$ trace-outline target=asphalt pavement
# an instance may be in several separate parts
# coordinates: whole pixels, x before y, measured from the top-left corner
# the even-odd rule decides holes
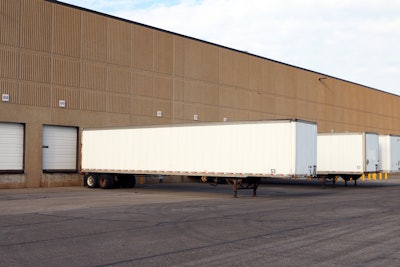
[[[345,187],[340,181],[335,188],[329,185],[324,189],[316,182],[282,180],[266,180],[260,185],[256,197],[252,197],[252,190],[239,190],[237,198],[232,198],[232,188],[226,184],[215,186],[200,183],[158,184],[143,185],[130,189],[91,189],[80,187],[23,189],[0,189],[0,266],[247,266],[400,266],[400,179],[383,181],[367,181]]]

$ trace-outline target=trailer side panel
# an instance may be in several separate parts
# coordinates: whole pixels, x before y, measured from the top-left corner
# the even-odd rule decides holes
[[[185,175],[242,176],[276,176],[280,177],[293,176],[305,176],[310,175],[309,165],[316,165],[316,153],[304,152],[309,148],[303,145],[315,143],[312,147],[316,147],[316,138],[317,128],[315,123],[287,120],[246,123],[215,123],[196,125],[183,125],[123,128],[95,129],[84,129],[82,135],[82,171],[88,171],[119,172]],[[298,157],[302,157],[302,161],[298,161]]]

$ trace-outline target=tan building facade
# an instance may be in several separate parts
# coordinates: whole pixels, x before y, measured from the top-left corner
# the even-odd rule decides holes
[[[82,178],[79,174],[79,131],[86,127],[96,127],[200,122],[233,121],[295,118],[318,122],[318,132],[370,131],[382,134],[400,134],[400,97],[347,81],[199,40],[53,1],[37,0],[0,0],[0,93],[2,97],[0,104],[0,134],[2,125],[21,125],[23,132],[23,157],[21,167],[11,171],[0,167],[0,188],[82,185]],[[44,129],[54,129],[50,126],[61,126],[76,130],[76,152],[75,167],[43,169],[49,163],[45,159],[47,146],[44,141]]]

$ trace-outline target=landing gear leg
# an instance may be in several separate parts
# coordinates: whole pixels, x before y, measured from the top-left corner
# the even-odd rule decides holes
[[[256,192],[260,183],[261,179],[262,178],[254,178],[253,191],[253,197],[256,197]]]
[[[233,184],[233,186],[234,196],[232,197],[237,198],[237,194],[238,186],[237,179],[234,179]]]
[[[238,188],[241,184],[242,183],[242,179],[234,179],[236,178],[230,179],[226,178],[226,182],[232,186],[233,192],[234,193],[233,197],[236,198],[237,198],[237,194]]]
[[[252,177],[248,178],[244,178],[246,179],[240,178],[226,179],[227,183],[231,185],[232,185],[234,196],[232,197],[236,198],[238,189],[253,189],[253,198],[254,196],[255,198],[257,189],[261,181],[261,178],[257,177]]]

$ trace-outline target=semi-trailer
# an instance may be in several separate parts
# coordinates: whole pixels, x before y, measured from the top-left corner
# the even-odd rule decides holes
[[[243,181],[249,182],[246,188],[252,188],[255,196],[257,188],[262,177],[290,178],[303,178],[316,177],[317,153],[317,123],[295,119],[283,120],[232,122],[179,124],[155,126],[82,129],[81,146],[81,169],[85,174],[85,181],[89,187],[99,187],[104,188],[111,187],[118,183],[124,186],[134,186],[136,175],[191,176],[207,176],[224,178],[233,185],[234,196],[237,196],[237,191]]]
[[[384,173],[386,179],[387,173],[400,173],[400,136],[396,135],[379,135],[379,168],[382,173]]]
[[[356,186],[358,179],[367,177],[371,179],[371,177],[376,178],[379,171],[379,139],[377,133],[359,132],[357,133],[319,133],[317,139],[317,171],[318,177],[324,180],[332,180],[334,184],[336,180],[339,176],[344,180],[346,186],[348,181],[354,180]]]

